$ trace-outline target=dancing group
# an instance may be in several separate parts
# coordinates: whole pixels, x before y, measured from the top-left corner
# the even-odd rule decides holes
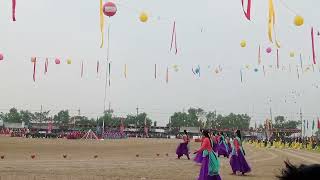
[[[245,152],[242,146],[242,142],[240,130],[235,131],[235,137],[232,141],[228,138],[226,138],[222,132],[217,135],[210,133],[206,130],[202,130],[201,148],[194,152],[196,155],[194,159],[195,162],[201,164],[201,167],[199,175],[198,180],[222,180],[219,173],[220,167],[220,162],[219,157],[223,156],[227,158],[230,156],[230,165],[232,170],[232,174],[236,176],[238,172],[243,175],[251,171],[251,169],[247,162],[245,158]],[[190,140],[187,132],[185,129],[182,143],[180,143],[176,151],[179,160],[184,154],[189,160],[189,144]]]

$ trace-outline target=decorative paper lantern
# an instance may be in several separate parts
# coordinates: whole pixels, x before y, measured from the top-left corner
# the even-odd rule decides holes
[[[296,15],[298,16],[295,16],[294,20],[294,24],[297,26],[300,26],[304,24],[304,20],[302,16]]]
[[[58,58],[55,59],[55,64],[60,64],[60,59]]]
[[[240,44],[241,47],[246,47],[246,41],[244,40],[242,40]]]
[[[72,62],[72,60],[71,59],[67,59],[67,64],[71,64]]]
[[[267,53],[271,53],[272,50],[271,47],[268,47],[266,50]]]
[[[144,12],[141,13],[139,18],[141,22],[147,22],[148,18],[148,14]]]
[[[4,58],[3,54],[1,52],[0,54],[0,60],[3,60]]]
[[[32,63],[36,62],[36,57],[31,57],[31,61]]]
[[[103,6],[103,11],[104,15],[109,16],[107,17],[111,17],[115,15],[117,11],[117,9],[116,5],[112,2],[106,2]]]
[[[295,53],[294,55],[294,52],[290,52],[290,57],[294,57]]]

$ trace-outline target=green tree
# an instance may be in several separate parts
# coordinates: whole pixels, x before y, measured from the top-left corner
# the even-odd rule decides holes
[[[32,121],[34,118],[34,114],[32,113],[27,110],[21,110],[20,113],[21,118],[24,123],[25,121],[25,124],[29,124],[31,120]]]
[[[205,127],[206,128],[216,128],[216,112],[208,112],[206,116],[207,122],[206,120]]]
[[[64,124],[68,124],[69,122],[70,117],[69,112],[68,110],[64,110],[60,111],[57,115],[54,115],[53,121],[57,123]]]
[[[43,112],[35,112],[32,117],[34,121],[39,122],[47,121],[48,116],[50,112],[51,111],[45,111]]]
[[[296,129],[300,123],[301,122],[291,120],[287,121],[286,120],[284,116],[279,116],[275,117],[275,122],[273,126],[275,128],[279,128],[292,129]]]
[[[8,111],[10,112],[2,115],[3,121],[13,123],[20,123],[22,122],[22,118],[20,114],[16,108],[12,108]]]

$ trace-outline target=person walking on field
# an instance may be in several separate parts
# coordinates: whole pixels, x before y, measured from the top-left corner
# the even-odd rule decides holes
[[[177,148],[176,153],[178,157],[179,160],[183,155],[187,156],[188,160],[190,160],[189,153],[189,149],[188,145],[190,141],[188,134],[186,130],[184,130],[184,134],[182,140],[183,138],[183,142],[179,144]]]

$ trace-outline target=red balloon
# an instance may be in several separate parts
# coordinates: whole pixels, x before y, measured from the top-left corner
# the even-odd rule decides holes
[[[56,58],[55,60],[55,64],[60,64],[60,59]]]
[[[115,15],[117,11],[117,9],[116,5],[112,2],[106,2],[103,6],[103,13],[107,16],[111,17]]]

